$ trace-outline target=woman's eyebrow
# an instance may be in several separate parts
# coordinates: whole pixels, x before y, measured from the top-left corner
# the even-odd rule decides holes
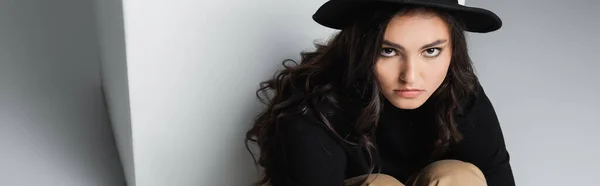
[[[447,40],[443,39],[439,39],[429,44],[425,45],[422,48],[421,46],[421,50],[429,48],[435,46],[442,44],[447,42]]]
[[[385,45],[388,45],[392,47],[396,48],[400,50],[405,50],[403,46],[400,45],[384,39],[382,43]]]
[[[428,48],[445,43],[448,41],[445,39],[439,39],[431,43],[427,44],[420,48],[422,49],[420,50]],[[385,45],[388,45],[392,47],[396,48],[400,50],[405,50],[404,47],[399,44],[394,43],[388,40],[383,40],[383,42],[381,42]]]

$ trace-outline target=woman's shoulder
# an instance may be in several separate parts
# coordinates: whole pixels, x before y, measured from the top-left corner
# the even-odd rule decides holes
[[[459,116],[458,119],[459,127],[463,132],[485,130],[490,130],[490,128],[498,128],[499,122],[493,105],[491,101],[484,90],[483,86],[479,85],[476,90],[474,94],[464,101],[462,102],[458,112]]]
[[[274,185],[331,185],[339,183],[343,183],[347,157],[345,148],[332,136],[330,131],[318,118],[311,109],[305,112],[281,117],[277,121],[276,133],[273,140],[275,144],[275,148],[271,153],[270,165],[272,166],[271,173],[271,180]]]
[[[278,117],[276,127],[278,141],[282,141],[290,143],[309,143],[320,146],[324,149],[336,149],[334,151],[348,150],[344,142],[347,139],[342,139],[342,136],[348,136],[353,129],[349,124],[346,109],[342,109],[342,103],[338,102],[332,93],[323,94],[318,97],[309,98],[304,91],[294,90],[290,97],[302,97],[301,101],[297,101],[287,106],[282,112],[282,117]]]
[[[279,121],[288,125],[294,130],[316,130],[325,131],[328,133],[345,133],[348,129],[347,120],[352,108],[332,90],[318,93],[307,91],[300,88],[302,86],[296,86],[287,90],[287,98],[295,100],[291,103],[281,112],[286,113],[286,116],[279,119]]]
[[[466,96],[462,99],[459,102],[459,104],[457,110],[457,114],[460,116],[468,116],[472,115],[474,111],[479,109],[486,108],[490,105],[491,105],[491,103],[485,92],[484,87],[480,84],[476,84],[474,89],[472,93]]]
[[[317,138],[327,138],[327,135],[322,134],[326,134],[327,130],[325,126],[318,118],[313,111],[309,110],[303,111],[301,110],[294,113],[278,118],[277,125],[277,131],[282,132],[288,135],[290,134],[301,135],[307,137],[311,136]]]
[[[294,134],[321,140],[331,140],[335,139],[333,134],[338,132],[339,121],[338,116],[340,111],[332,104],[324,101],[319,101],[313,106],[309,106],[300,104],[296,104],[284,110],[287,112],[284,116],[278,118],[277,125],[277,130],[287,134]]]

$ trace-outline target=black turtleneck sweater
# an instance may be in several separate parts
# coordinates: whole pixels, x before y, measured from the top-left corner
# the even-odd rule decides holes
[[[421,108],[413,110],[400,110],[388,103],[385,104],[379,123],[372,138],[377,149],[377,153],[372,154],[376,169],[381,173],[390,175],[404,183],[413,175],[430,163],[444,159],[454,159],[472,163],[483,171],[489,186],[514,186],[515,184],[502,132],[496,114],[490,101],[480,86],[476,95],[461,104],[464,109],[455,115],[455,120],[463,138],[458,144],[451,145],[445,153],[437,157],[432,157],[433,144],[437,135],[434,125],[435,119],[428,108],[427,103]],[[344,143],[324,126],[311,111],[306,114],[280,120],[274,140],[275,142],[270,157],[268,173],[271,178],[271,186],[343,186],[344,179],[369,173],[368,155],[361,148]],[[347,122],[338,122],[333,124],[337,131],[346,127],[353,127]]]

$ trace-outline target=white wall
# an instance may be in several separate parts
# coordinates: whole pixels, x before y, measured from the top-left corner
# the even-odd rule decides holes
[[[123,176],[101,93],[97,43],[92,1],[70,0],[21,0],[17,1],[0,1],[0,186],[37,186],[41,185],[80,186],[113,186],[124,185]]]
[[[133,154],[132,133],[131,128],[130,109],[127,70],[123,17],[122,0],[94,0],[96,7],[96,12],[98,23],[98,32],[101,56],[101,61],[102,83],[104,90],[109,112],[110,120],[113,127],[116,140],[127,183],[128,186],[135,186],[135,172]]]
[[[596,185],[597,181],[600,152],[600,135],[596,135],[600,129],[600,72],[600,59],[597,55],[600,41],[600,23],[596,18],[600,18],[600,1],[594,0],[527,0],[504,0],[500,1],[484,0],[469,0],[467,4],[488,7],[495,11],[504,19],[505,27],[499,31],[489,35],[471,35],[471,51],[480,77],[497,110],[504,132],[508,148],[512,155],[512,164],[517,184],[524,186],[555,185]]]
[[[171,1],[123,0],[125,23],[132,126],[137,185],[150,186],[176,185],[180,186],[203,185],[248,185],[258,177],[249,155],[245,150],[243,143],[244,134],[258,111],[254,92],[258,87],[258,82],[271,76],[280,63],[287,58],[298,58],[301,50],[312,49],[312,41],[317,38],[326,38],[331,31],[319,26],[311,20],[311,15],[324,0],[272,0],[250,1],[245,0],[215,1],[181,0]]]

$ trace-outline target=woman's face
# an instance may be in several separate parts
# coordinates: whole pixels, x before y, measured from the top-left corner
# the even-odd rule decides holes
[[[447,74],[451,59],[452,53],[451,39],[447,25],[441,18],[436,15],[428,13],[417,13],[408,15],[397,15],[393,17],[389,23],[385,32],[382,48],[375,66],[376,75],[379,83],[382,89],[382,94],[395,106],[402,109],[415,109],[424,104],[443,82]]]

